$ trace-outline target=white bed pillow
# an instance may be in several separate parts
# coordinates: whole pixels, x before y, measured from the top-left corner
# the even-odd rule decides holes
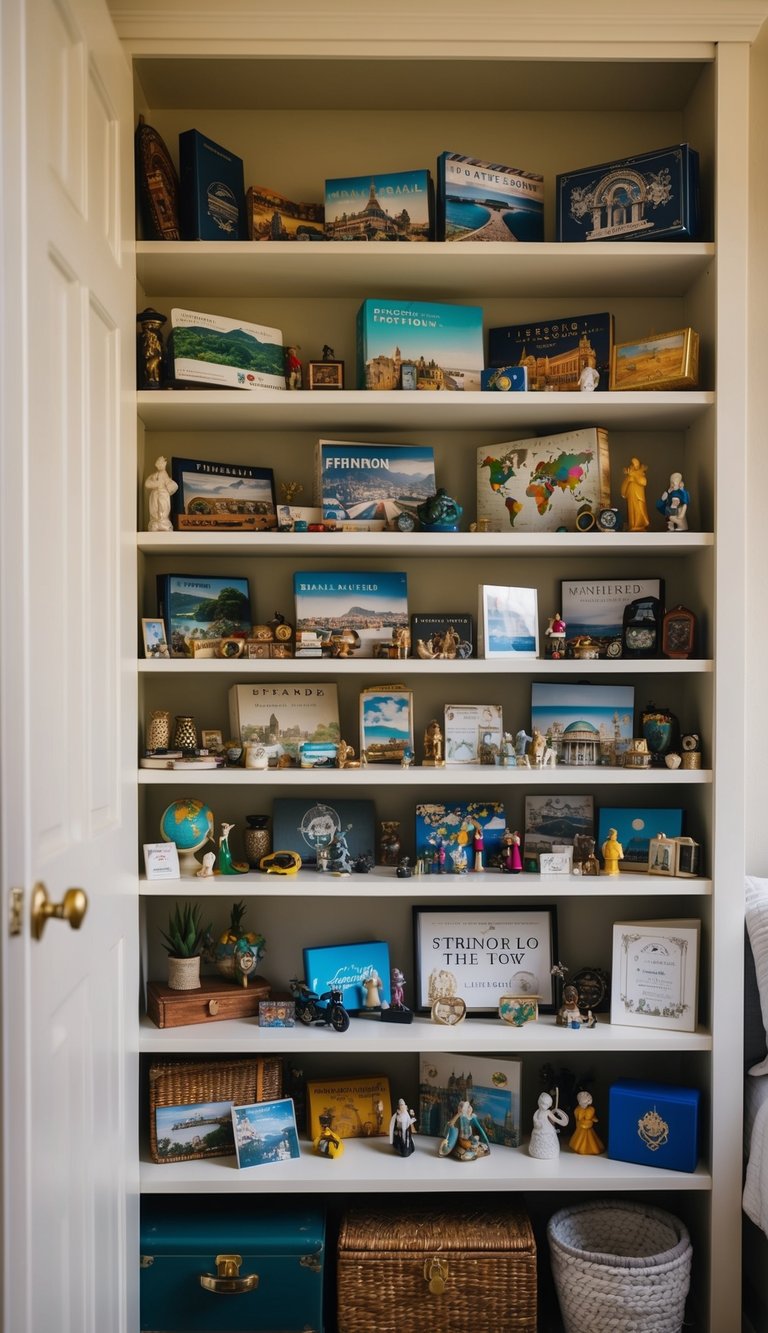
[[[766,1034],[766,1042],[768,1046],[768,879],[748,876],[745,882],[746,925],[754,960],[763,1024]],[[768,1054],[763,1060],[750,1068],[749,1074],[757,1076],[768,1073]]]

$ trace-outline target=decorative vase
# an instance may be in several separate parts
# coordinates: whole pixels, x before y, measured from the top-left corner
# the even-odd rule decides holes
[[[192,957],[182,958],[168,956],[168,988],[179,991],[188,991],[200,988],[200,956],[196,955]]]
[[[193,717],[189,715],[177,715],[175,721],[174,738],[173,743],[175,749],[184,750],[193,750],[197,748],[197,728]]]
[[[678,750],[680,736],[679,724],[675,715],[668,708],[656,708],[653,703],[649,703],[641,714],[641,730],[651,753],[653,766],[664,766],[666,753]]]
[[[169,710],[161,709],[155,709],[150,712],[149,723],[147,730],[146,746],[148,750],[166,750],[170,748],[171,730],[171,714]]]
[[[271,836],[269,828],[269,816],[263,815],[246,815],[248,827],[244,832],[243,837],[246,855],[251,869],[259,869],[260,859],[271,851]]]
[[[400,856],[400,823],[396,821],[382,821],[381,826],[380,850],[381,864],[385,866],[397,866]]]

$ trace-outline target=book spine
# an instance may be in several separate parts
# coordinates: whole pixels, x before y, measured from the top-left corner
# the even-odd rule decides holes
[[[367,389],[365,368],[366,352],[366,342],[365,333],[368,302],[364,302],[358,312],[356,326],[356,355],[357,389]]]
[[[180,197],[180,219],[182,240],[195,240],[200,238],[200,190],[198,157],[195,143],[196,131],[189,131],[179,135]]]

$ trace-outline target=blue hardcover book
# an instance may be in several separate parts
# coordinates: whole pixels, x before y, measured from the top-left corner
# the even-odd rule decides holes
[[[386,640],[392,642],[393,630],[408,629],[407,578],[406,573],[385,571],[365,572],[333,572],[297,571],[294,575],[294,588],[297,632],[314,631],[327,635],[341,635],[348,631],[358,638],[352,643],[351,652],[364,657],[374,657],[374,644]]]
[[[325,180],[325,231],[330,241],[430,241],[433,234],[433,185],[429,170],[408,171],[332,179]]]
[[[521,325],[490,328],[488,336],[488,358],[490,366],[505,369],[517,367],[525,368],[528,391],[579,391],[582,373],[587,369],[596,370],[599,376],[597,391],[608,391],[614,331],[614,316],[606,311],[595,314],[579,314],[555,319],[533,320]]]
[[[171,657],[194,657],[193,643],[230,637],[247,637],[252,627],[248,578],[216,577],[165,574],[157,576],[158,613],[165,623],[167,640]]]
[[[700,1093],[698,1089],[632,1079],[621,1079],[611,1085],[609,1092],[608,1121],[608,1158],[679,1171],[694,1172],[697,1166]]]
[[[195,129],[179,134],[181,231],[183,240],[247,240],[243,160]]]
[[[697,239],[699,224],[699,154],[684,143],[615,161],[582,168],[558,175],[556,181],[556,239],[563,242],[617,240]]]
[[[445,151],[437,158],[437,194],[436,239],[442,241],[543,241],[544,180],[542,175]]]
[[[344,832],[352,861],[363,855],[375,856],[375,806],[372,800],[343,799],[327,796],[324,800],[317,797],[297,798],[276,798],[273,803],[273,845],[277,848],[295,849],[301,855],[303,864],[316,865],[318,849],[328,847],[338,831]]]
[[[364,983],[366,979],[376,975],[380,980],[379,992],[382,1000],[389,1004],[391,999],[389,947],[384,941],[366,941],[357,943],[303,948],[304,978],[308,987],[320,995],[334,988],[342,992],[342,1003],[349,1012],[357,1012],[363,1008],[366,994]]]
[[[408,368],[408,384],[424,390],[478,391],[481,386],[481,372],[484,367],[483,342],[483,313],[480,307],[452,305],[405,300],[395,301],[370,299],[363,302],[357,317],[357,363],[358,387],[377,390],[401,389],[404,368]]]
[[[322,507],[322,517],[353,524],[361,528],[383,527],[405,511],[415,515],[419,505],[437,492],[433,447],[410,445],[374,445],[320,440],[316,452],[316,498]]]

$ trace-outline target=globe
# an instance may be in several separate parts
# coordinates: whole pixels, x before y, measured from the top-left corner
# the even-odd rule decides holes
[[[200,867],[194,853],[199,850],[208,842],[213,840],[214,816],[209,807],[195,798],[184,798],[171,803],[163,812],[160,822],[160,830],[163,840],[174,843],[179,851],[180,870],[182,874],[196,875]]]

